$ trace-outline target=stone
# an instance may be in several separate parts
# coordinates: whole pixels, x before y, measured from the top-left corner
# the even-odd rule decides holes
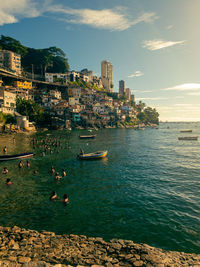
[[[31,261],[32,262],[25,263],[24,262],[23,267],[51,267],[52,265],[43,261],[39,261],[35,262]]]
[[[31,258],[29,257],[19,257],[18,260],[19,263],[26,263],[31,261]]]
[[[16,262],[17,261],[17,257],[13,256],[9,256],[8,259],[8,260],[12,262]]]
[[[143,264],[143,261],[135,261],[133,264],[133,266],[137,266],[138,267],[143,266],[144,262]]]
[[[116,250],[120,250],[122,246],[120,244],[116,243],[111,243],[111,245],[110,246]]]

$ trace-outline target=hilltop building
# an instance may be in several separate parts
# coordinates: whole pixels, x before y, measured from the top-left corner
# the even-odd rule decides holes
[[[8,91],[4,88],[2,88],[4,87],[0,88],[0,112],[7,114],[11,114],[13,115],[15,111],[16,107],[16,94]]]
[[[125,91],[125,96],[129,102],[131,99],[131,92],[130,88],[126,88]]]
[[[134,102],[135,102],[135,95],[133,93],[131,96],[131,101]]]
[[[5,67],[9,69],[15,73],[15,74],[20,75],[21,75],[22,70],[21,69],[21,55],[15,53],[11,51],[5,50],[0,50],[0,67]]]
[[[120,96],[124,96],[125,94],[125,87],[126,89],[125,85],[125,81],[124,80],[120,80],[119,83],[119,94]]]
[[[90,70],[90,72],[88,69],[84,69],[82,70],[81,70],[80,74],[88,77],[88,82],[92,82],[93,80],[94,72]]]
[[[111,63],[105,60],[101,62],[101,76],[103,87],[109,92],[113,92],[113,67]]]

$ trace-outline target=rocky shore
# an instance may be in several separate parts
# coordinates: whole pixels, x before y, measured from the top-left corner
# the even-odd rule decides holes
[[[105,241],[101,238],[97,238],[87,237],[83,235],[78,236],[73,234],[69,235],[55,235],[55,233],[43,231],[39,232],[31,230],[22,229],[16,226],[12,228],[8,227],[0,227],[0,266],[9,267],[21,266],[26,267],[49,267],[53,266],[57,267],[72,266],[89,266],[96,267],[105,266],[109,267],[114,266],[127,266],[168,267],[172,266],[174,267],[187,266],[200,267],[200,255],[194,254],[189,254],[181,252],[166,251],[143,244],[136,244],[132,241],[124,240],[118,240],[114,239],[108,242]]]

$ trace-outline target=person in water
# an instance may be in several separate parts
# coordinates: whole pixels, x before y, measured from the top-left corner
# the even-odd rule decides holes
[[[51,166],[51,170],[50,171],[52,174],[55,173],[55,170],[53,166]]]
[[[62,202],[66,204],[69,202],[68,196],[69,195],[65,194],[64,193]]]
[[[27,159],[26,166],[29,167],[30,167],[30,163]]]
[[[58,174],[60,173],[56,172],[55,177],[56,180],[60,180],[62,177]]]
[[[36,170],[34,170],[33,174],[36,175],[38,175],[38,171]]]
[[[55,191],[53,191],[50,197],[50,200],[54,200],[58,199],[58,197]]]
[[[80,155],[84,155],[84,151],[81,147],[80,151]]]
[[[64,169],[62,169],[62,176],[65,177],[66,175],[66,173]]]
[[[18,165],[19,168],[23,168],[23,164],[24,165],[22,161],[20,161]]]
[[[7,166],[6,168],[5,166],[2,172],[3,174],[7,174],[8,172]]]
[[[3,149],[3,153],[5,153],[6,155],[7,151],[7,147],[5,146]]]
[[[8,178],[6,181],[6,185],[10,186],[11,185],[12,185],[11,179]]]

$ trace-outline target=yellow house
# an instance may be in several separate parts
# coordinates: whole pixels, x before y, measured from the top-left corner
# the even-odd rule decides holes
[[[80,98],[81,96],[81,88],[75,88],[71,87],[73,88],[68,88],[68,96],[71,97],[76,97]]]
[[[26,81],[22,82],[24,81],[15,81],[14,84],[14,86],[19,87],[17,88],[30,89],[31,91],[32,87],[32,82],[28,82]]]

